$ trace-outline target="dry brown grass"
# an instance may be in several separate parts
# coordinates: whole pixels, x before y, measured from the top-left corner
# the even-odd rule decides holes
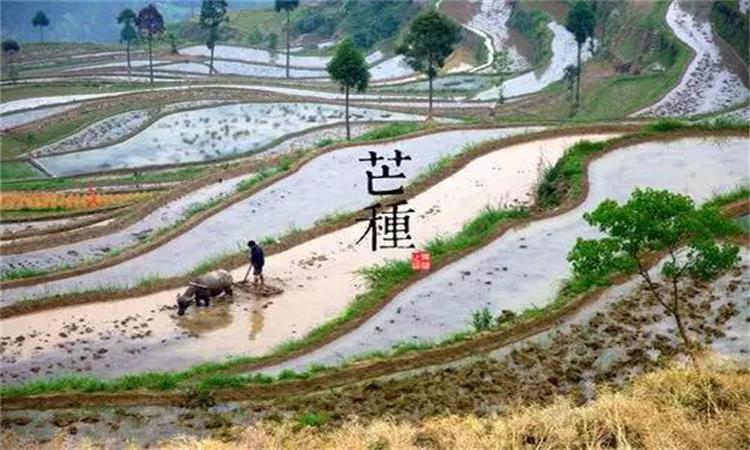
[[[711,362],[711,373],[700,375],[690,369],[674,367],[637,378],[629,388],[620,392],[605,392],[595,401],[583,406],[576,406],[568,399],[562,397],[549,406],[523,407],[508,416],[483,418],[472,416],[452,416],[428,419],[418,424],[400,423],[384,419],[364,424],[355,419],[340,427],[329,429],[300,428],[295,424],[277,424],[262,423],[244,430],[238,441],[229,443],[208,439],[177,438],[164,445],[165,449],[225,450],[234,449],[475,449],[517,449],[524,448],[547,449],[573,448],[588,449],[620,448],[675,449],[732,449],[747,448],[750,443],[750,376],[747,371],[728,366],[724,363]]]
[[[157,447],[170,450],[223,450],[246,449],[280,450],[339,449],[356,450],[393,449],[614,449],[737,449],[750,447],[750,373],[732,362],[713,360],[704,362],[705,372],[701,375],[689,368],[675,367],[640,376],[627,388],[619,392],[604,391],[596,400],[582,406],[575,406],[569,398],[559,398],[550,405],[520,407],[510,415],[489,417],[451,416],[430,418],[419,423],[398,422],[383,418],[365,424],[355,418],[339,427],[324,426],[320,428],[303,427],[295,422],[275,423],[265,422],[241,429],[224,430],[222,439],[198,439],[190,437],[177,437]],[[84,441],[74,445],[61,434],[42,448],[101,448],[100,444]],[[40,448],[35,446],[25,446],[6,433],[2,443],[5,448]]]

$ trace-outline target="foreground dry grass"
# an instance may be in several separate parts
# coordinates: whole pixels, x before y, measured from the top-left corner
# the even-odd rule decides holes
[[[604,391],[596,400],[582,406],[576,406],[568,398],[559,398],[550,405],[520,407],[511,415],[490,417],[452,416],[430,418],[416,424],[381,419],[365,424],[353,418],[342,426],[305,427],[295,422],[278,423],[264,422],[243,429],[235,428],[225,435],[225,440],[177,437],[158,447],[171,450],[288,449],[399,449],[557,449],[564,448],[587,449],[637,448],[654,449],[737,449],[750,447],[750,374],[747,369],[727,361],[711,360],[704,362],[704,374],[700,375],[691,369],[679,367],[661,370],[636,378],[629,387],[619,392]],[[101,446],[87,441],[73,443],[61,434],[43,448],[101,448]],[[4,434],[2,448],[39,448],[21,445],[12,435]]]
[[[223,450],[228,449],[506,449],[524,448],[547,449],[573,448],[718,449],[737,449],[750,447],[750,376],[746,370],[723,368],[703,377],[688,369],[677,368],[660,371],[640,377],[626,391],[604,393],[595,402],[577,407],[563,397],[547,407],[524,407],[506,417],[479,418],[474,416],[452,416],[428,419],[416,425],[379,420],[366,425],[353,420],[340,428],[328,429],[301,428],[295,424],[259,424],[244,431],[236,442],[227,443],[214,440],[174,439],[163,447],[169,449]]]

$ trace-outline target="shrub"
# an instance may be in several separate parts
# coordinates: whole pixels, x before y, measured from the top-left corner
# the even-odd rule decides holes
[[[488,331],[491,328],[493,319],[492,315],[486,307],[481,310],[473,312],[473,318],[472,322],[474,329],[478,332]]]

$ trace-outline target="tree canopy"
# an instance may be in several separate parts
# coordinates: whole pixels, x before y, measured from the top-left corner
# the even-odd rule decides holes
[[[120,24],[126,24],[130,23],[132,24],[136,19],[136,15],[132,9],[128,8],[126,8],[118,15],[117,19],[117,23]]]
[[[203,0],[199,20],[202,27],[207,30],[206,44],[209,49],[213,49],[219,38],[219,26],[226,19],[227,13],[227,4],[226,0]],[[212,53],[211,64],[211,69],[213,66],[213,55]]]
[[[585,1],[578,1],[568,12],[566,28],[574,35],[579,46],[584,44],[588,38],[592,37],[596,24],[596,18],[595,13],[590,3]]]
[[[120,41],[122,42],[129,43],[134,41],[138,38],[137,31],[131,23],[126,23],[123,27],[120,34]]]
[[[142,33],[146,33],[149,37],[153,35],[158,35],[164,31],[164,21],[162,16],[154,5],[150,4],[139,11],[135,23],[137,27]]]
[[[45,12],[41,10],[39,10],[35,15],[32,20],[32,25],[35,27],[45,27],[49,25],[50,21]]]
[[[445,62],[461,39],[461,30],[459,25],[452,20],[436,11],[431,10],[415,18],[411,24],[402,44],[398,47],[397,52],[405,57],[405,61],[415,70],[426,74],[431,78],[437,75],[437,70],[443,66]]]
[[[15,40],[11,39],[7,39],[2,41],[2,51],[3,53],[12,54],[16,53],[21,50],[20,49],[20,45]]]
[[[299,0],[275,0],[274,8],[276,12],[285,11],[289,12],[295,9],[299,6]]]
[[[683,298],[680,294],[680,280],[689,277],[705,281],[714,278],[737,263],[739,248],[731,243],[721,244],[717,238],[733,233],[737,228],[732,222],[722,216],[716,207],[705,207],[697,208],[690,197],[665,191],[636,189],[629,200],[622,205],[613,200],[605,200],[594,211],[584,214],[584,218],[589,224],[598,228],[606,236],[598,239],[579,239],[568,256],[577,277],[598,284],[604,284],[612,274],[619,272],[638,273],[646,283],[653,297],[676,321],[679,333],[689,354],[697,368],[693,342],[688,335],[681,315]],[[661,266],[660,273],[671,287],[671,294],[663,294],[649,273],[647,257],[660,252],[667,252],[667,259]]]
[[[200,23],[203,27],[210,28],[218,27],[226,18],[228,5],[226,0],[203,0],[200,15]]]
[[[327,65],[327,70],[333,80],[342,86],[362,92],[367,88],[369,82],[370,76],[367,64],[365,58],[362,54],[356,47],[352,38],[345,38],[337,47],[335,54]]]

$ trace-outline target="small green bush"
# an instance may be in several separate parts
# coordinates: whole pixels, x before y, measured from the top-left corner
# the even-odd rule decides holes
[[[319,414],[315,412],[307,412],[297,418],[297,422],[300,426],[305,427],[319,427],[323,425],[328,422],[328,417],[322,414]]]
[[[476,332],[481,332],[490,330],[492,325],[493,319],[492,315],[486,307],[481,310],[473,312],[473,318],[472,323],[474,328]]]

